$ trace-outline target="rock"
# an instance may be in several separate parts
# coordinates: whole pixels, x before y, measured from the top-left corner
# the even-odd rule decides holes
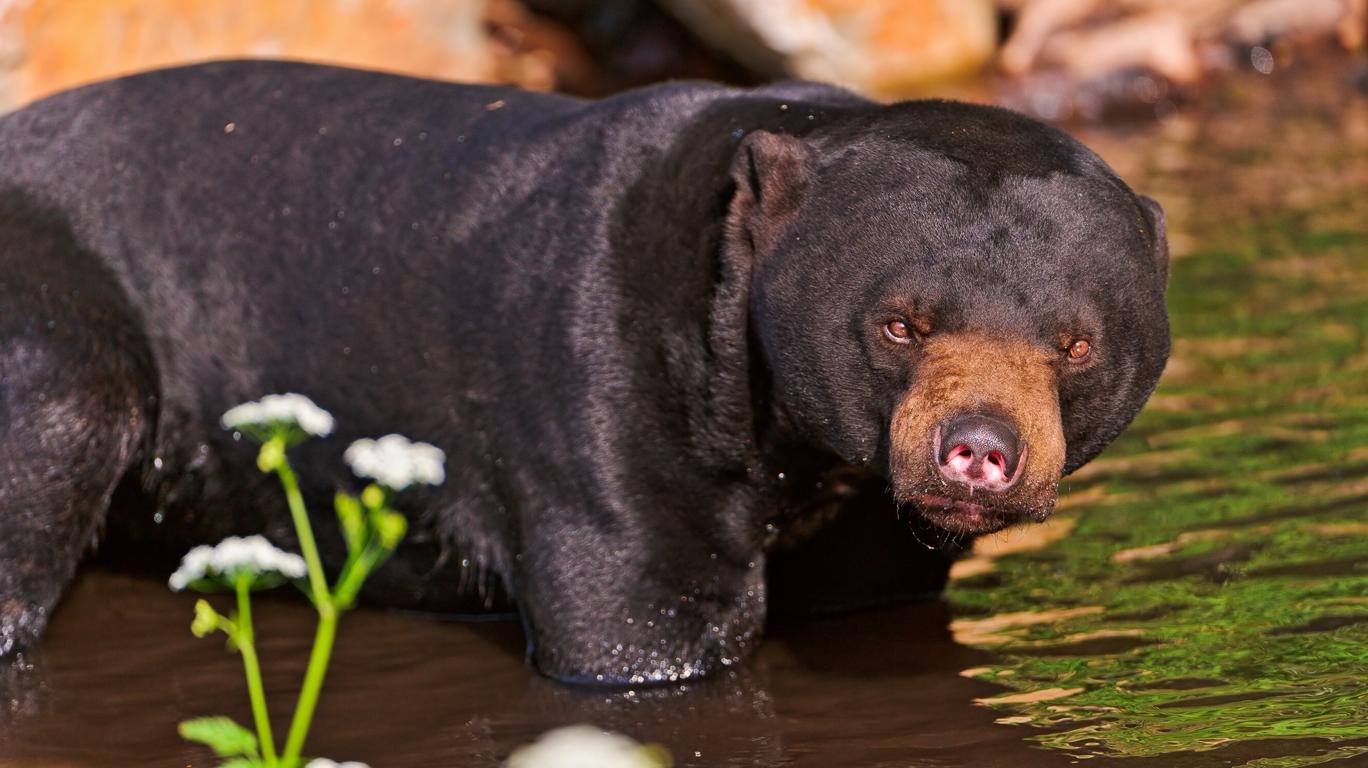
[[[85,2],[66,0],[20,0],[0,4],[0,109],[10,109],[47,94],[84,83],[152,68],[214,58],[247,57],[293,58],[418,74],[454,80],[489,80],[505,69],[491,52],[485,26],[487,0],[393,2],[389,0],[297,0],[293,2],[243,2],[239,0],[104,0]]]
[[[873,96],[894,97],[907,94],[926,84],[978,70],[993,56],[998,38],[995,8],[990,0],[660,0],[661,4],[711,44],[764,75],[798,77],[838,83]]]
[[[1054,69],[1084,81],[1128,69],[1145,69],[1178,84],[1195,82],[1212,65],[1229,59],[1220,52],[1232,46],[1250,47],[1285,38],[1337,36],[1346,48],[1362,46],[1366,0],[1059,0],[997,0],[1003,10],[1015,13],[1013,28],[999,55],[999,67],[1009,76],[1020,77],[1034,71]]]
[[[1225,39],[1240,45],[1260,45],[1270,40],[1295,35],[1316,35],[1338,30],[1342,23],[1347,28],[1352,26],[1352,20],[1356,15],[1360,26],[1363,20],[1363,3],[1349,0],[1257,0],[1242,5],[1231,13],[1228,22],[1220,29]]]

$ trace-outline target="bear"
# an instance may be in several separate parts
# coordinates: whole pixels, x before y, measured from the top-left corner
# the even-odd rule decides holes
[[[748,89],[698,82],[659,84],[595,100],[298,63],[232,60],[139,74],[60,93],[0,118],[0,650],[32,645],[85,555],[166,575],[189,546],[256,532],[288,548],[295,541],[277,486],[253,467],[253,447],[218,424],[226,409],[269,393],[301,392],[338,416],[338,431],[291,454],[315,511],[348,482],[339,454],[354,439],[393,431],[439,446],[447,456],[445,485],[400,496],[411,534],[365,594],[372,605],[454,614],[507,611],[525,625],[528,660],[539,673],[571,684],[636,685],[693,679],[743,660],[775,610],[820,614],[936,593],[956,547],[984,533],[1049,516],[1061,477],[1095,457],[1139,413],[1169,355],[1165,215],[1068,134],[1001,108],[935,100],[880,104],[833,86],[791,81]],[[343,557],[335,519],[319,514],[326,564]]]

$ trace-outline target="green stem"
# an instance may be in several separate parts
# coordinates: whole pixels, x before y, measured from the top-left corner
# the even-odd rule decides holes
[[[256,654],[249,596],[249,578],[240,575],[236,581],[238,611],[235,640],[243,661],[254,720],[266,768],[276,768],[277,760],[258,659]]]
[[[374,545],[368,545],[356,558],[352,560],[339,578],[337,585],[334,591],[334,601],[336,606],[341,609],[346,609],[352,606],[363,583],[386,553],[383,549]]]
[[[323,605],[327,603],[329,593],[322,566],[305,505],[301,495],[296,477],[287,459],[282,457],[276,470],[285,492],[302,553],[306,562],[312,596],[321,613]]]
[[[297,765],[319,696],[335,639],[338,615],[326,592],[322,602],[318,603],[319,621],[304,680],[289,731],[281,763],[286,768],[293,768]]]
[[[305,675],[281,759],[283,768],[296,768],[317,703],[327,669],[336,635],[338,612],[328,587],[308,516],[296,477],[287,459],[282,456],[276,471],[284,488],[302,553],[306,562],[312,596],[319,618],[314,641]]]

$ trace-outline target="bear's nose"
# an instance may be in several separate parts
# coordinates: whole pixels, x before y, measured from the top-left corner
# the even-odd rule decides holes
[[[1017,470],[1027,450],[1012,426],[994,417],[982,414],[967,414],[944,423],[937,431],[936,456],[940,473],[947,480],[969,486],[971,490],[981,489],[1001,493],[1011,487],[1018,478]]]

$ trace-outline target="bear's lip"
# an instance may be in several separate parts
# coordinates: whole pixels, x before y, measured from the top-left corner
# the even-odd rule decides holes
[[[922,516],[938,527],[955,534],[984,534],[999,531],[1021,521],[1024,516],[979,503],[954,499],[929,493],[918,493],[907,500],[917,506]]]

